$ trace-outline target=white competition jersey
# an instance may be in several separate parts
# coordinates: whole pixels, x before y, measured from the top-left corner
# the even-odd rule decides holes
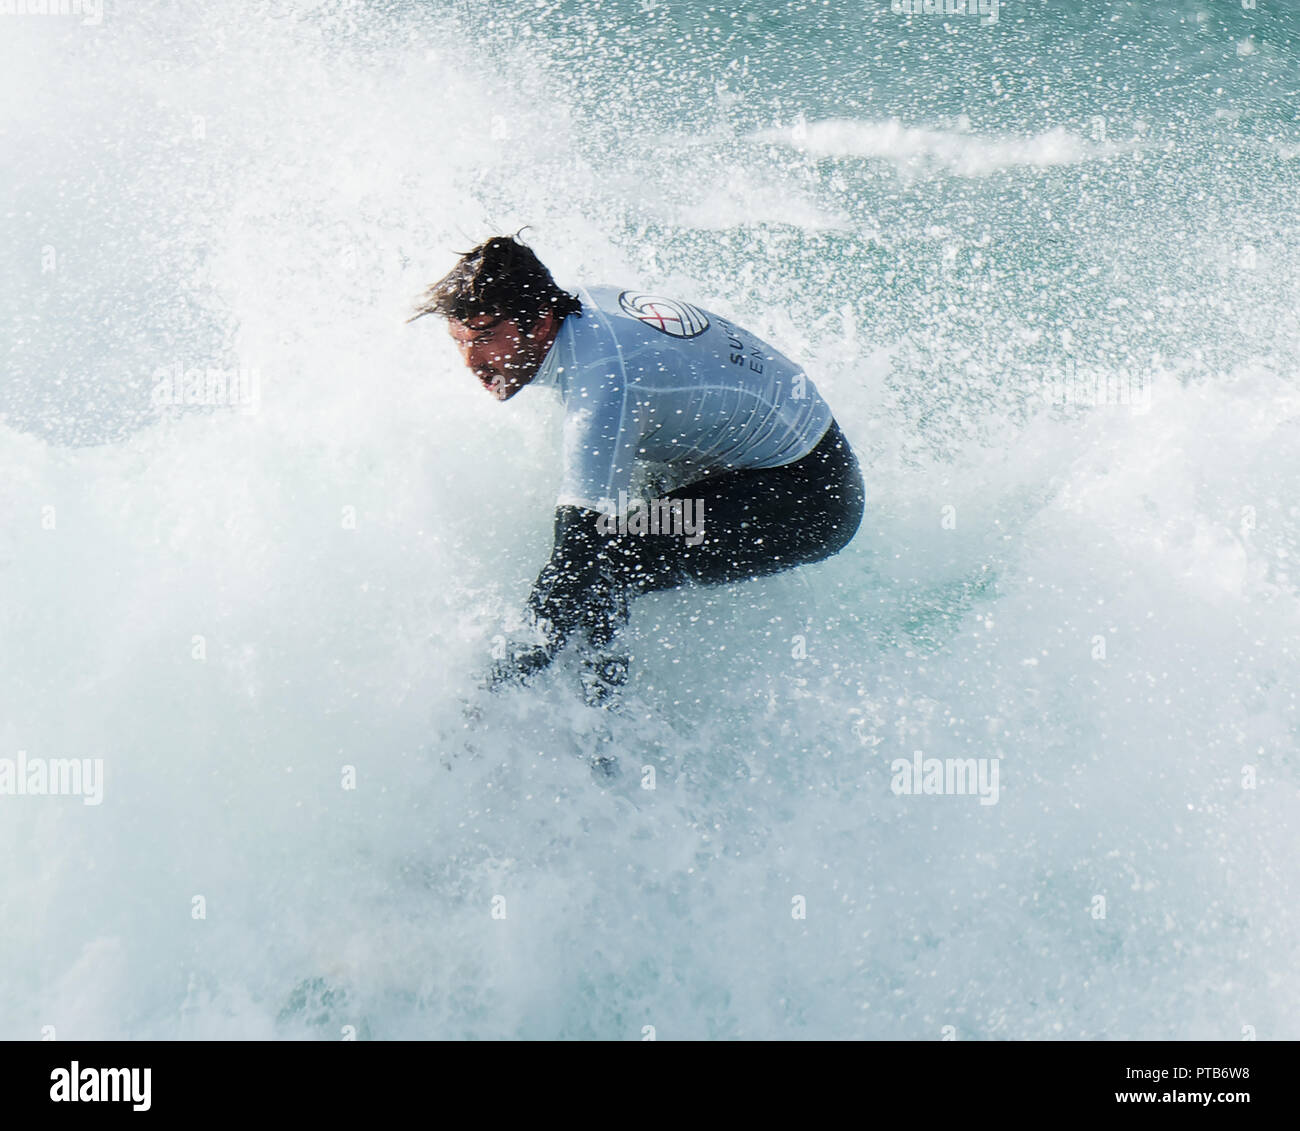
[[[609,286],[578,289],[583,314],[566,317],[535,378],[524,388],[556,388],[565,406],[563,479],[556,505],[576,505],[608,514],[617,513],[620,492],[631,492],[636,461],[667,465],[677,483],[689,483],[708,470],[774,468],[797,461],[817,446],[832,422],[832,412],[800,367],[749,332],[715,314],[686,303]]]

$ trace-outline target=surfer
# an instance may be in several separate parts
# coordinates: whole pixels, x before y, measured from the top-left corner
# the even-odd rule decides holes
[[[497,236],[462,254],[453,269],[424,293],[410,321],[431,313],[444,318],[465,363],[489,394],[506,402],[526,387],[552,389],[564,404],[563,475],[556,504],[553,548],[526,601],[541,643],[513,642],[484,676],[488,688],[526,681],[549,664],[571,635],[583,638],[583,686],[589,703],[607,703],[628,677],[628,658],[615,641],[634,596],[690,583],[716,585],[754,578],[827,558],[847,546],[860,524],[866,496],[857,460],[821,396],[801,368],[741,326],[693,304],[614,286],[580,287],[575,295],[561,289],[533,251],[514,236]]]

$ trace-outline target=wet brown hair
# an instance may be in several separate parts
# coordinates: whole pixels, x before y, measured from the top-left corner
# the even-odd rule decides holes
[[[460,259],[449,273],[426,289],[408,323],[431,313],[463,323],[484,315],[516,321],[523,330],[530,329],[547,310],[553,311],[559,321],[570,314],[581,314],[581,304],[577,297],[560,289],[547,269],[528,246],[520,242],[517,234],[492,237],[467,252],[460,253]]]

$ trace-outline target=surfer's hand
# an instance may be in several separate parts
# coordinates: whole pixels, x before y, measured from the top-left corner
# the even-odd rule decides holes
[[[523,685],[550,663],[554,654],[552,649],[543,645],[509,644],[506,657],[493,662],[484,673],[483,686],[490,691],[496,691],[508,685]]]

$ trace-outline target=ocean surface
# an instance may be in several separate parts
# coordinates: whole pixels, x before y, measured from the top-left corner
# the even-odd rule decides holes
[[[1300,1038],[1300,2],[1004,0],[972,15],[883,0],[113,3],[66,16],[0,14],[0,766],[77,759],[101,766],[100,796],[0,794],[0,1038],[25,1038],[1176,1039]],[[499,404],[484,396],[434,319],[404,324],[414,297],[474,242],[521,226],[561,283],[618,282],[719,310],[803,362],[861,457],[869,507],[855,543],[831,561],[742,586],[656,595],[633,606],[633,676],[621,716],[582,707],[570,662],[468,726],[460,706],[546,557],[559,464],[557,412],[535,397]],[[997,796],[902,789],[916,758],[995,772]],[[191,404],[175,378],[196,369],[224,373],[224,394]],[[622,776],[602,783],[586,760],[612,750]]]

